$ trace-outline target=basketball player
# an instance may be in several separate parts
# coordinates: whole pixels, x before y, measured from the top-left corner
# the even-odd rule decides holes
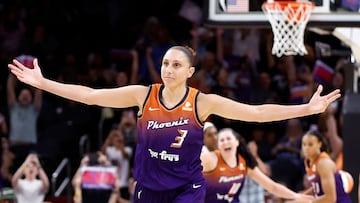
[[[343,183],[340,175],[335,163],[329,156],[329,155],[326,151],[326,147],[323,136],[316,130],[310,130],[303,136],[302,141],[302,149],[305,160],[305,164],[307,179],[311,184],[312,188],[312,192],[315,198],[314,203],[327,203],[331,202],[342,203],[351,203],[351,200],[348,194],[344,190]]]
[[[335,90],[327,95],[321,96],[322,86],[315,92],[309,103],[300,105],[278,105],[270,104],[253,106],[241,103],[213,94],[204,94],[193,88],[187,86],[187,80],[195,73],[194,60],[194,50],[181,46],[173,46],[167,51],[162,59],[161,72],[162,84],[154,84],[149,86],[133,85],[109,89],[94,89],[79,85],[66,84],[43,78],[37,59],[34,60],[35,69],[30,69],[16,60],[8,66],[13,74],[21,81],[38,88],[63,97],[69,99],[91,105],[115,108],[123,108],[135,106],[139,108],[138,117],[138,136],[135,157],[134,176],[137,182],[135,190],[134,202],[160,202],[203,202],[205,195],[204,179],[202,175],[202,169],[200,155],[203,144],[203,128],[202,124],[211,113],[230,119],[259,122],[274,121],[320,113],[324,111],[330,103],[340,97],[339,90]]]
[[[203,126],[204,138],[204,144],[202,148],[202,152],[207,151],[213,151],[217,149],[217,135],[218,131],[215,125],[211,122],[205,122]]]
[[[247,176],[255,181],[263,187],[269,192],[277,196],[287,199],[293,199],[299,202],[304,202],[308,203],[312,198],[309,196],[301,194],[297,194],[284,186],[273,181],[258,168],[255,159],[248,150],[244,139],[230,128],[226,128],[219,131],[218,136],[218,150],[210,152],[203,152],[201,155],[201,159],[203,167],[203,172],[206,182],[206,197],[205,202],[218,203],[225,203],[229,202],[234,203],[239,203],[239,195],[243,186],[245,179]]]

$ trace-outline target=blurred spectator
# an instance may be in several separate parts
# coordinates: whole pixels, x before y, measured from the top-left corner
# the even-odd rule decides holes
[[[238,56],[233,50],[237,39],[233,38],[236,32],[232,29],[225,30],[217,29],[216,34],[216,56],[217,62],[221,64],[222,67],[228,69],[228,76],[227,85],[234,90],[236,100],[244,102],[249,102],[250,88],[254,80],[254,75],[256,72],[255,65],[251,63],[249,56],[244,55]]]
[[[301,146],[301,140],[303,132],[302,124],[299,119],[291,119],[287,121],[286,132],[285,136],[281,138],[272,150],[272,154],[274,155],[275,159],[269,162],[271,169],[271,177],[275,180],[282,183],[293,190],[298,191],[302,189],[302,178],[304,174],[303,165],[303,161],[300,156]]]
[[[0,189],[4,187],[11,187],[11,183],[12,177],[14,172],[12,170],[14,166],[13,167],[13,163],[15,156],[15,155],[9,148],[9,143],[7,138],[5,137],[1,137],[1,177]]]
[[[290,94],[290,84],[294,83],[295,79],[296,79],[295,70],[296,70],[293,56],[284,56],[280,58],[277,58],[275,63],[274,66],[272,76],[272,84],[273,88],[279,97],[279,102],[282,103],[287,103],[289,102]]]
[[[103,72],[103,76],[105,84],[104,83],[104,87],[114,87],[116,84],[116,80],[117,70],[113,66],[111,67],[105,67],[102,72]]]
[[[334,101],[330,106],[329,110],[333,109],[333,114],[335,117],[338,129],[339,136],[342,137],[341,133],[343,128],[343,112],[342,114],[343,106],[343,100],[336,100],[338,101]],[[345,85],[344,70],[342,69],[340,69],[334,73],[332,78],[331,85],[328,90],[329,92],[334,89],[340,89],[343,94],[345,93]]]
[[[216,40],[215,38],[216,44],[216,57],[217,61],[221,64],[221,66],[227,69],[234,67],[239,63],[239,59],[246,58],[244,57],[240,57],[234,54],[233,51],[234,44],[233,31],[232,29],[228,29],[216,28]]]
[[[258,147],[259,151],[258,152],[262,160],[266,161],[266,162],[273,159],[274,157],[271,153],[271,151],[275,146],[277,144],[279,132],[276,129],[275,130],[273,125],[271,125],[265,130],[264,135],[265,138],[263,142],[257,142]]]
[[[115,81],[116,83],[116,87],[119,87],[124,86],[129,84],[129,79],[127,73],[124,71],[119,71],[116,73],[116,77]]]
[[[251,64],[257,65],[259,63],[260,57],[260,37],[258,29],[254,28],[248,29],[250,28],[244,28],[240,29],[234,30],[233,36],[234,40],[233,50],[232,50],[234,55],[237,56],[241,57],[245,57],[249,59]]]
[[[160,28],[161,27],[160,22],[158,18],[154,16],[150,16],[146,19],[145,20],[144,25],[142,28],[143,30],[139,33],[139,37],[136,43],[136,47],[140,50],[144,51],[148,45],[152,44],[153,43],[157,40],[157,32]]]
[[[32,33],[29,33],[26,40],[24,44],[24,52],[35,56],[41,60],[48,60],[54,58],[54,53],[57,47],[58,46],[57,41],[52,35],[50,35],[49,31],[45,25],[41,23],[38,23],[33,29]]]
[[[105,154],[98,152],[94,152],[86,155],[82,158],[80,165],[72,180],[72,184],[74,188],[74,195],[73,199],[74,203],[116,203],[118,196],[118,189],[116,170],[110,163]]]
[[[259,146],[259,151],[258,149],[257,153],[260,157],[267,153],[262,151],[269,150],[265,147],[267,142],[264,128],[263,126],[259,124],[260,125],[255,124],[251,131],[251,136],[249,140],[250,140],[256,143],[257,146]],[[261,146],[263,147],[260,147]]]
[[[147,47],[145,52],[145,56],[147,64],[147,70],[149,73],[151,81],[153,81],[155,83],[160,83],[161,81],[160,74],[160,70],[156,69],[156,67],[152,57],[153,51],[152,47]]]
[[[216,80],[216,84],[213,87],[211,91],[211,93],[218,94],[232,99],[236,99],[235,96],[234,89],[228,85],[229,76],[228,71],[228,70],[224,68],[220,68],[217,74]]]
[[[291,119],[287,121],[286,132],[285,136],[281,138],[277,145],[273,148],[272,153],[274,155],[278,155],[282,153],[282,152],[294,154],[296,156],[300,156],[301,146],[301,136],[303,132],[302,125],[300,119]]]
[[[131,147],[125,145],[124,136],[120,130],[111,130],[102,148],[103,153],[106,155],[111,164],[116,167],[118,176],[117,183],[119,186],[120,198],[122,199],[129,200],[130,196],[129,191],[129,187],[128,182],[129,184],[130,170],[130,161],[133,152]]]
[[[17,170],[12,179],[12,186],[14,190],[17,199],[17,203],[42,203],[49,188],[49,181],[47,176],[40,163],[39,159],[37,155],[32,153],[28,155],[25,161],[18,170]],[[24,179],[21,178],[24,176]]]
[[[21,11],[20,7],[16,6],[15,4],[4,9],[3,19],[0,23],[0,44],[1,56],[4,60],[8,61],[15,57],[19,52],[24,41],[26,32],[26,27],[21,15]]]
[[[259,157],[262,161],[267,162],[274,159],[274,157],[271,153],[271,151],[277,143],[279,134],[280,134],[280,130],[278,133],[277,129],[280,125],[276,123],[272,122],[274,123],[264,124],[266,125],[260,124],[255,124],[249,132],[250,136],[247,140],[253,141],[256,143],[257,149],[257,153]]]
[[[260,42],[259,46],[260,56],[259,64],[257,64],[257,68],[258,72],[262,72],[263,71],[268,72],[271,76],[271,78],[276,71],[276,56],[272,54],[273,38],[273,34],[271,30],[272,29],[264,28],[258,30],[259,34]]]
[[[127,109],[123,109],[122,113],[121,114],[120,121],[118,127],[118,128],[122,133],[124,137],[125,145],[131,147],[134,152],[136,146],[137,126],[136,119],[136,115],[133,109],[129,108]]]
[[[137,50],[133,49],[131,50],[129,50],[128,53],[129,54],[131,59],[131,63],[130,68],[124,67],[118,67],[119,70],[117,74],[116,81],[116,87],[119,87],[124,86],[130,84],[137,84],[138,82],[139,62],[139,58]]]
[[[72,52],[68,51],[70,52],[65,53],[62,60],[62,65],[60,71],[64,81],[67,82],[76,82],[79,74],[79,62],[76,54]]]
[[[87,73],[84,79],[85,80],[84,82],[90,86],[93,87],[97,88],[100,87],[107,85],[106,84],[104,76],[104,71],[103,56],[99,53],[95,52],[91,52],[89,53],[88,53],[86,61],[86,69]]]
[[[230,87],[234,88],[235,95],[236,99],[237,100],[241,102],[249,103],[252,91],[252,87],[255,81],[255,73],[252,68],[250,62],[249,64],[247,58],[242,58],[244,59],[239,59],[238,63],[234,66],[230,68],[229,73],[229,81]]]
[[[217,134],[218,132],[216,127],[213,123],[209,122],[205,122],[204,125],[203,129],[204,135],[204,145],[202,149],[202,152],[209,151],[215,151],[217,148]]]
[[[0,136],[3,137],[8,137],[8,126],[7,124],[5,115],[0,112]]]
[[[139,67],[138,54],[136,50],[112,50],[109,59],[113,61],[113,65],[119,70],[114,74],[115,78],[115,88],[125,86],[131,84],[137,84],[138,80],[137,76]],[[135,137],[134,133],[131,129],[134,123],[135,122],[130,121],[135,119],[135,115],[133,111],[129,109],[125,114],[123,111],[125,109],[118,109],[114,108],[104,107],[101,111],[100,126],[102,135],[106,135],[119,121],[119,119],[121,123],[124,116],[126,122],[124,122],[126,127],[126,132],[123,132],[126,139],[126,144],[132,147],[136,146],[135,145]],[[122,67],[124,59],[128,60],[130,58],[131,63],[131,67]],[[136,126],[136,120],[135,123]]]
[[[288,102],[294,104],[300,104],[307,103],[311,97],[315,88],[314,77],[312,72],[309,66],[304,63],[296,67],[295,71],[289,71],[288,75],[289,74],[290,74],[294,76],[289,76],[289,78],[293,78],[289,83],[290,97]]]
[[[192,37],[192,47],[196,52],[196,60],[195,64],[197,64],[203,57],[205,53],[208,49],[212,42],[213,44],[214,40],[214,33],[209,29],[205,27],[203,27],[193,26],[193,27],[190,31],[190,33]]]
[[[148,83],[159,82],[160,77],[161,60],[167,49],[174,45],[175,43],[173,40],[168,28],[164,24],[160,22],[158,18],[153,16],[148,18],[143,32],[143,36],[140,37],[137,42],[138,47],[142,50],[143,57],[141,57],[140,61],[140,65],[139,74],[140,78],[139,82],[144,83]]]
[[[271,84],[271,78],[270,74],[264,71],[262,72],[261,72],[256,76],[257,80],[256,81],[256,85],[254,85],[254,87],[251,92],[250,98],[250,102],[253,104],[275,103],[279,101],[278,100],[276,92],[272,89]]]
[[[341,71],[337,71],[333,74],[331,84],[331,89],[340,89],[342,93],[343,92],[345,91],[344,78],[344,73]]]
[[[203,56],[202,60],[200,60],[200,62],[197,68],[198,69],[191,80],[191,83],[201,91],[205,93],[209,93],[213,90],[212,89],[216,84],[216,77],[218,72],[220,68],[220,66],[216,58],[215,53],[214,53],[210,51],[206,51]]]
[[[29,152],[35,150],[36,145],[38,141],[37,126],[38,117],[42,104],[42,90],[34,88],[32,93],[30,88],[25,88],[21,89],[17,97],[16,94],[16,86],[17,80],[13,74],[9,74],[7,85],[7,96],[9,110],[10,114],[10,126],[9,137],[10,145],[12,149],[16,155],[15,167],[18,168],[20,164],[24,161]]]

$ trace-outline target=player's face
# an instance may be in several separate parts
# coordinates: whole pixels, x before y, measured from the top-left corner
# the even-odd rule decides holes
[[[229,155],[236,154],[237,147],[239,146],[239,142],[236,138],[231,131],[225,131],[218,134],[218,147],[222,155],[223,154]]]
[[[216,128],[213,125],[212,127],[208,127],[205,132],[204,137],[204,143],[209,149],[213,150],[217,148],[217,142],[218,138],[217,137],[217,133],[218,133]]]
[[[162,63],[161,70],[161,74],[162,80],[165,85],[170,84],[179,84],[177,85],[185,84],[187,79],[191,77],[194,71],[194,67],[190,67],[190,63],[189,60],[186,55],[182,51],[174,49],[170,49],[164,56]]]
[[[306,159],[312,159],[317,157],[320,152],[320,151],[322,144],[316,136],[308,134],[307,134],[303,136],[302,141],[302,150],[303,154]]]

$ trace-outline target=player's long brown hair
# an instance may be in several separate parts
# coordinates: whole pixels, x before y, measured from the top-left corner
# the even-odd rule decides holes
[[[191,47],[187,46],[174,46],[169,49],[174,49],[182,51],[187,57],[188,58],[190,63],[190,67],[192,67],[193,66],[195,61],[196,53]]]

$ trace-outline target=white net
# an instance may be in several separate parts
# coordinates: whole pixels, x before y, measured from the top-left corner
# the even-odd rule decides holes
[[[274,40],[272,49],[272,53],[278,57],[285,55],[304,55],[308,53],[304,45],[304,32],[312,11],[314,7],[314,4],[310,2],[281,2],[267,2],[262,5],[262,8],[264,13],[268,19],[271,25],[274,37]]]

